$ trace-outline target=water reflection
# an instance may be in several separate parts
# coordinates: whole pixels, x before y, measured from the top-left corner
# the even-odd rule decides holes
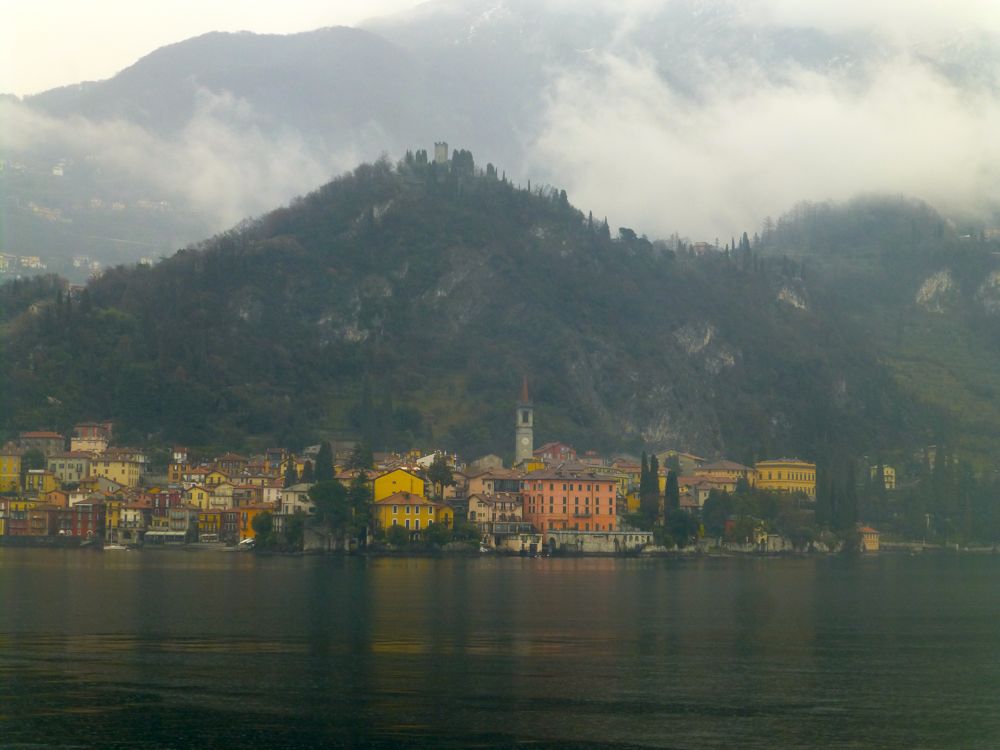
[[[160,551],[112,555],[77,551],[0,549],[0,747],[3,742],[82,743],[94,747],[226,746],[266,736],[279,739],[268,746],[319,747],[328,745],[505,746],[519,739],[550,743],[700,747],[769,747],[864,746],[877,725],[879,747],[993,747],[1000,735],[999,650],[993,582],[998,562],[990,558],[926,560],[884,557],[850,562],[831,560],[398,559],[258,558],[251,555]]]

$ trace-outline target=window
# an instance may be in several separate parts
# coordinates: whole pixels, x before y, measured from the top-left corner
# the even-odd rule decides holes
[[[398,513],[398,505],[393,505],[392,508],[392,513],[394,514]]]
[[[406,505],[405,508],[405,513],[410,515],[412,506],[408,505]],[[408,527],[408,523],[407,521],[407,525]]]
[[[405,528],[408,529],[410,528],[410,519],[406,519],[405,522]]]
[[[415,522],[415,529],[419,530],[420,528],[420,519],[416,519]]]

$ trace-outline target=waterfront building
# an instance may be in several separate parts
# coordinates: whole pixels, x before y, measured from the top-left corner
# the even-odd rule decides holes
[[[253,522],[256,517],[263,513],[274,513],[275,509],[272,505],[258,504],[245,506],[237,510],[239,527],[239,537],[238,541],[242,542],[247,539],[256,539],[256,532],[253,527]]]
[[[756,463],[757,480],[756,487],[762,490],[793,493],[802,493],[814,499],[816,494],[816,468],[815,464],[795,458],[782,458],[777,460],[761,461]]]
[[[152,518],[152,505],[149,499],[121,504],[121,518],[118,533],[118,539],[121,544],[132,545],[137,545],[142,543],[146,530],[150,527]]]
[[[70,517],[70,535],[85,539],[91,539],[99,537],[103,534],[105,527],[105,501],[101,499],[88,499],[73,506],[69,509]]]
[[[520,493],[482,494],[473,494],[468,497],[467,519],[484,533],[492,533],[498,524],[519,524],[523,522],[523,503]]]
[[[420,495],[402,491],[376,500],[373,505],[377,528],[383,532],[392,526],[401,526],[413,532],[418,532],[425,529],[432,523],[441,523],[450,528],[454,523],[454,511],[449,505],[432,501]]]
[[[863,552],[876,552],[880,550],[880,533],[873,528],[866,526],[862,526],[858,528],[860,540],[860,550]]]
[[[540,531],[555,529],[574,529],[586,531],[611,531],[616,528],[617,518],[616,480],[596,473],[589,467],[578,464],[562,464],[534,472],[525,476],[522,491],[524,520]]]

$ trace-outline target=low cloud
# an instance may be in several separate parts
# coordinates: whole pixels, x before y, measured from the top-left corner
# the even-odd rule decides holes
[[[13,100],[0,101],[0,120],[6,125],[0,133],[0,148],[9,153],[40,152],[55,158],[64,157],[87,160],[99,166],[104,174],[116,175],[121,185],[143,185],[144,196],[126,196],[171,201],[199,212],[218,230],[228,227],[246,217],[267,211],[329,180],[332,176],[356,165],[363,158],[352,145],[328,152],[321,144],[307,142],[297,131],[264,132],[254,124],[254,113],[249,104],[230,95],[200,91],[194,116],[175,135],[161,136],[127,120],[95,120],[77,116],[64,119],[51,117]]]
[[[698,100],[672,89],[651,59],[607,52],[593,56],[587,65],[559,73],[550,89],[544,126],[532,149],[532,163],[546,164],[553,182],[565,186],[575,204],[609,214],[609,221],[660,236],[676,231],[701,239],[722,238],[757,227],[764,216],[778,216],[800,200],[846,199],[862,192],[903,193],[921,198],[947,211],[989,210],[1000,203],[1000,146],[994,136],[1000,123],[1000,103],[991,91],[957,87],[928,64],[902,51],[860,77],[811,71],[791,66],[779,72],[705,65]]]

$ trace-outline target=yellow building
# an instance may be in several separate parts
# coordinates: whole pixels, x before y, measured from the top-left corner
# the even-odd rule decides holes
[[[16,491],[20,490],[21,450],[12,443],[9,443],[0,450],[0,492]]]
[[[123,499],[119,496],[109,496],[104,500],[105,512],[105,539],[114,542],[119,542],[119,532],[121,524]]]
[[[404,492],[413,495],[424,497],[425,493],[424,480],[411,472],[401,469],[395,469],[375,478],[373,484],[373,501],[377,502],[396,493]]]
[[[107,454],[94,457],[91,464],[91,476],[96,477],[104,477],[126,487],[139,487],[142,469],[142,463],[124,458],[111,457]]]
[[[199,510],[198,515],[198,525],[199,541],[218,541],[221,533],[222,523],[222,509],[210,509],[208,510]]]
[[[273,513],[275,510],[274,506],[267,504],[246,505],[239,509],[239,541],[256,538],[256,533],[253,527],[253,521],[256,516],[265,513]]]
[[[865,552],[876,552],[880,550],[880,533],[871,527],[863,526],[858,528],[860,543],[860,551]]]
[[[185,502],[200,509],[206,509],[209,507],[212,494],[211,490],[205,487],[194,485],[185,492]]]
[[[420,495],[404,492],[397,492],[374,502],[374,510],[378,529],[384,530],[397,525],[417,533],[433,523],[441,523],[450,529],[454,525],[454,511],[450,506],[431,501]]]
[[[544,469],[546,466],[545,462],[539,458],[533,457],[527,458],[516,464],[514,468],[524,473],[528,473]]]
[[[204,484],[211,487],[217,485],[230,482],[230,477],[227,473],[217,469],[215,469],[206,474],[204,480]]]
[[[783,458],[775,460],[757,462],[755,466],[757,477],[756,487],[761,490],[794,493],[802,493],[814,498],[816,494],[816,465],[812,463],[792,458]]]
[[[53,473],[46,470],[37,469],[27,471],[24,480],[24,491],[40,497],[57,489],[60,485],[58,478]]]
[[[886,490],[894,490],[896,487],[896,471],[894,467],[887,465],[883,465],[882,469],[884,484]],[[870,468],[870,477],[873,481],[877,480],[879,465],[872,465]]]

